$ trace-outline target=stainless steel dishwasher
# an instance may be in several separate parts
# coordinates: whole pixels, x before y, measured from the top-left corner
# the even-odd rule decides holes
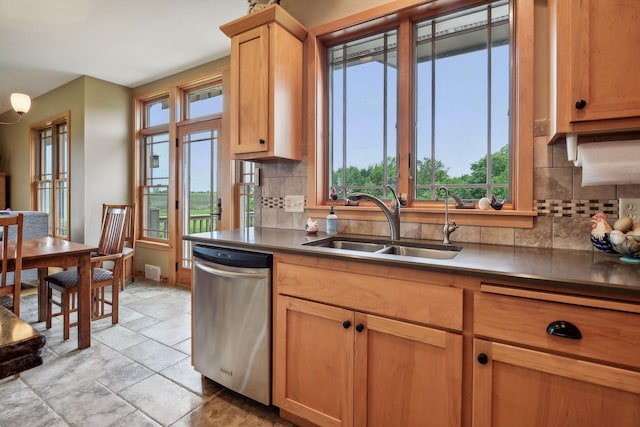
[[[193,248],[193,318],[192,327],[193,363],[196,370],[205,376],[230,389],[269,406],[271,401],[271,277],[272,255],[196,244]]]

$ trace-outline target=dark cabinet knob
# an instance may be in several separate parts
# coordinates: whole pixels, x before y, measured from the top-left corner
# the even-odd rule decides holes
[[[259,143],[262,145],[263,145],[267,142],[263,139],[259,139]]]
[[[351,325],[351,321],[347,320],[345,320],[342,325],[344,327],[342,328],[348,329]]]
[[[362,332],[364,329],[364,325],[362,324],[357,324],[356,327],[357,332]]]
[[[581,110],[585,108],[587,104],[586,100],[581,100],[583,99],[576,101],[575,107],[576,109]]]
[[[548,334],[564,338],[577,339],[581,339],[582,337],[580,330],[573,324],[567,321],[559,320],[553,322],[548,325],[547,330]]]
[[[488,357],[485,353],[481,353],[477,355],[477,360],[480,364],[484,365],[488,363]]]

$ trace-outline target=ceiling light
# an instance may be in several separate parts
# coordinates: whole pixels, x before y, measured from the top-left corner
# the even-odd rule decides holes
[[[31,104],[31,99],[29,95],[18,93],[12,93],[10,98],[12,107],[19,116],[17,120],[13,122],[0,122],[0,124],[7,124],[9,125],[18,123],[22,119],[23,115],[29,111]]]

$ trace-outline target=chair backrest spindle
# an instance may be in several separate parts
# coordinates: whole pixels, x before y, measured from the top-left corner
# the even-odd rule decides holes
[[[0,217],[0,230],[2,230],[2,241],[0,246],[2,259],[1,264],[2,271],[0,275],[0,298],[2,305],[7,306],[5,302],[10,294],[12,299],[10,303],[14,313],[19,316],[20,314],[20,297],[22,258],[23,224],[23,214],[19,214]],[[13,283],[8,283],[9,261],[13,261],[13,266],[14,278]],[[16,240],[9,241],[9,228],[16,226]]]
[[[127,207],[117,208],[109,207],[104,210],[104,215],[102,221],[102,226],[101,235],[98,247],[98,255],[110,255],[118,253],[121,253],[124,246],[124,230],[126,225],[129,220],[129,210]]]

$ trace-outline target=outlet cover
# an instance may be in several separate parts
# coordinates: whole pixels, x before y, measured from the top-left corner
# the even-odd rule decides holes
[[[304,195],[290,195],[285,197],[285,212],[304,212],[305,199]]]
[[[640,198],[619,198],[619,218],[624,218],[622,217],[628,216],[632,218],[634,222],[640,222]]]

